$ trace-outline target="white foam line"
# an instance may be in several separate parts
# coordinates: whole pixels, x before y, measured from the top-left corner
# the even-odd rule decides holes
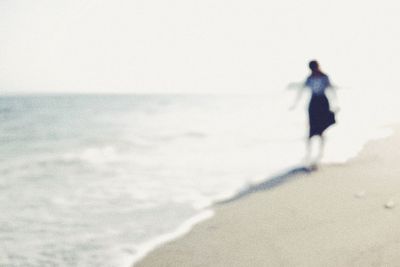
[[[392,136],[395,132],[395,130],[391,127],[383,127],[381,128],[376,128],[374,134],[370,136],[365,138],[360,146],[351,153],[345,153],[340,159],[322,160],[323,163],[328,163],[326,164],[335,163],[345,163],[357,157],[369,142],[375,141],[388,138]]]
[[[139,261],[147,255],[156,248],[170,241],[178,238],[188,233],[193,227],[195,225],[214,216],[215,211],[211,210],[206,210],[184,222],[176,231],[162,235],[150,241],[140,245],[137,252],[132,261],[132,267]]]

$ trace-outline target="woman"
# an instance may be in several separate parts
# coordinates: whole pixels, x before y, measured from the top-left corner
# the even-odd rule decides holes
[[[307,151],[306,158],[308,161],[311,153],[311,139],[315,136],[319,137],[320,143],[319,153],[316,160],[320,160],[322,157],[325,140],[323,134],[327,128],[335,123],[335,114],[331,111],[329,102],[326,93],[327,89],[334,89],[330,82],[329,77],[320,70],[318,62],[314,60],[309,63],[309,67],[312,72],[300,89],[309,88],[311,91],[311,97],[308,110],[309,120],[309,134],[307,140]],[[299,90],[298,96],[292,108],[294,108],[300,98],[301,95],[304,90]]]

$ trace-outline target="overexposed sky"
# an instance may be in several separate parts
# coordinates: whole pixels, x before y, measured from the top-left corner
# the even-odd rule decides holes
[[[359,87],[394,86],[400,82],[400,26],[400,2],[393,0],[376,1],[326,0],[113,0],[0,0],[0,93],[65,92],[167,93],[172,92],[261,93],[267,90],[281,90],[287,83],[303,79],[308,73],[306,63],[311,59],[318,59],[322,67],[337,84],[347,87]]]

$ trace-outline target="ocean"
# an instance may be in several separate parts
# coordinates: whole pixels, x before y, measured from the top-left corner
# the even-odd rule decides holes
[[[212,203],[229,197],[253,184],[263,181],[294,166],[301,166],[305,148],[304,140],[307,134],[306,100],[294,111],[287,110],[295,95],[289,91],[281,91],[260,95],[36,95],[0,96],[0,247],[0,266],[10,267],[19,266],[45,267],[50,266],[91,266],[118,267],[129,266],[156,246],[188,231],[194,223],[212,216]],[[340,111],[336,114],[338,123],[328,130],[324,163],[344,163],[356,155],[367,141],[388,136],[392,131],[390,127],[399,121],[399,108],[393,96],[395,91],[379,92],[343,89],[339,94]]]

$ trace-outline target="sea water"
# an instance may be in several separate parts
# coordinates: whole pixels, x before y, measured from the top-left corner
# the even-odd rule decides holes
[[[212,215],[212,203],[230,196],[251,184],[265,180],[286,169],[301,165],[301,159],[304,154],[304,142],[307,132],[306,99],[296,111],[287,110],[294,95],[290,92],[275,92],[264,95],[56,95],[2,96],[0,102],[0,266],[113,266],[118,267],[129,266],[155,246],[189,230],[194,223]],[[397,122],[399,113],[391,93],[376,95],[358,91],[344,91],[339,94],[341,110],[337,115],[338,123],[327,131],[326,162],[343,162],[356,155],[368,140],[389,135],[391,130],[387,126]]]

